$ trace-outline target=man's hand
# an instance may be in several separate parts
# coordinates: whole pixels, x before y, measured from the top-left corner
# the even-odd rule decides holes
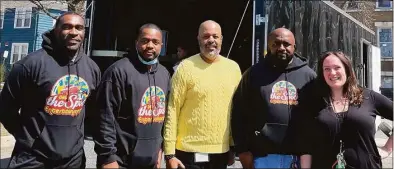
[[[239,158],[244,169],[245,168],[250,169],[254,169],[253,158],[253,156],[251,152],[244,152],[239,154]]]
[[[235,162],[235,153],[234,152],[230,150],[228,154],[228,164],[226,165],[230,166],[234,164]]]
[[[105,169],[110,169],[119,168],[119,166],[117,162],[115,160],[114,162],[107,164],[103,165],[102,168]]]
[[[185,169],[185,167],[181,161],[175,157],[172,158],[166,162],[166,165],[167,169],[177,169],[179,167]]]
[[[156,162],[156,168],[161,168],[162,154],[162,150],[160,149],[158,153],[158,158]]]

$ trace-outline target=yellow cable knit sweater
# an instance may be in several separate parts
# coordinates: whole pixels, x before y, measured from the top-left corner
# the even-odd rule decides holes
[[[165,154],[175,154],[175,149],[188,152],[215,153],[223,153],[228,151],[231,138],[230,135],[230,114],[232,97],[241,78],[241,72],[237,63],[220,55],[218,61],[211,64],[207,63],[197,54],[182,61],[172,79],[171,90],[169,99],[167,117],[165,121],[164,134],[164,150]]]

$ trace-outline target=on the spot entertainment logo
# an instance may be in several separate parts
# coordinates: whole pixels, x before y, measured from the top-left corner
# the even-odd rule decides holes
[[[282,104],[293,105],[297,105],[298,103],[297,99],[298,99],[297,89],[292,83],[285,81],[279,81],[273,85],[272,90],[270,97],[270,103],[275,104]]]
[[[140,123],[144,124],[151,123],[159,123],[164,121],[165,112],[166,106],[166,97],[164,92],[160,87],[156,86],[149,86],[143,94],[140,105],[140,107],[138,110],[138,117],[137,121]]]
[[[68,115],[74,117],[78,115],[82,109],[90,91],[87,82],[83,78],[79,77],[79,78],[75,75],[66,75],[57,80],[52,88],[50,96],[46,100],[46,105],[44,110],[51,115]]]

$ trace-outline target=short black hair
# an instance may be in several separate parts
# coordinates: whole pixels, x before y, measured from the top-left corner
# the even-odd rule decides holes
[[[139,38],[142,33],[144,29],[148,28],[157,30],[161,32],[161,29],[156,25],[152,23],[148,23],[143,25],[139,28],[137,39]]]
[[[59,26],[61,19],[68,15],[75,15],[81,17],[83,19],[84,19],[81,15],[75,12],[69,11],[67,12],[66,12],[57,17],[55,24],[55,27],[53,28],[57,28]]]

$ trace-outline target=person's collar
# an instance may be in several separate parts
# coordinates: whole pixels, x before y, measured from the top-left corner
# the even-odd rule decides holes
[[[217,55],[214,60],[211,60],[206,57],[201,53],[199,55],[203,61],[209,64],[210,64],[220,61],[221,57],[220,59],[221,55]]]

